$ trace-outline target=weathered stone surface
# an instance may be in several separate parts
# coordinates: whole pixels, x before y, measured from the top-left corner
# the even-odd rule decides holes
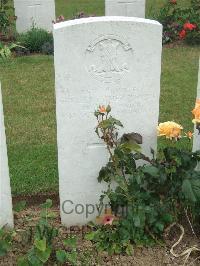
[[[53,27],[52,20],[56,19],[55,18],[55,4],[54,0],[14,0],[15,14],[17,17],[16,26],[17,32],[21,33],[27,31],[32,28],[33,25],[38,28],[40,28],[44,29],[48,31],[52,31]]]
[[[13,221],[12,206],[12,202],[10,184],[9,172],[8,163],[7,152],[6,139],[4,123],[3,108],[2,98],[1,89],[1,83],[0,85],[0,228],[5,225],[9,227],[13,227]]]
[[[99,18],[89,18],[64,22],[54,25],[54,50],[56,89],[57,129],[60,197],[61,207],[66,200],[73,201],[65,203],[65,212],[69,212],[73,209],[72,214],[67,214],[61,209],[62,223],[66,225],[83,224],[95,218],[97,211],[86,217],[86,205],[91,204],[96,208],[95,204],[98,204],[99,196],[104,187],[97,182],[98,171],[107,162],[107,153],[103,144],[99,140],[94,131],[96,120],[93,113],[98,104],[111,104],[113,116],[118,118],[124,123],[124,128],[120,133],[137,132],[143,136],[143,143],[142,147],[145,154],[150,155],[150,148],[156,149],[157,143],[157,137],[156,130],[158,121],[160,85],[162,38],[162,27],[158,22],[144,19],[123,17],[101,17]],[[85,208],[83,214],[77,214],[74,209],[77,204],[82,204]],[[83,208],[79,205],[77,213]],[[92,208],[90,205],[90,213]]]
[[[105,12],[106,16],[121,16],[136,17],[145,18],[145,0],[105,0]]]

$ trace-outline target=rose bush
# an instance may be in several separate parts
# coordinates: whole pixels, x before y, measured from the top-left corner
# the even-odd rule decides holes
[[[105,198],[108,200],[112,211],[98,218],[98,224],[93,226],[94,230],[86,237],[94,243],[99,251],[106,250],[109,254],[118,253],[130,253],[132,249],[130,245],[152,245],[158,243],[162,243],[165,229],[174,222],[179,222],[184,215],[190,224],[194,224],[200,222],[200,172],[196,171],[196,167],[200,159],[200,151],[193,152],[177,148],[175,143],[185,137],[190,140],[194,134],[191,132],[184,133],[181,125],[172,121],[165,122],[158,125],[158,136],[167,139],[174,145],[169,145],[158,151],[156,159],[155,152],[151,149],[152,159],[141,152],[142,136],[135,132],[125,134],[120,137],[118,129],[123,127],[122,123],[110,115],[111,107],[99,106],[95,113],[97,120],[96,132],[99,138],[105,142],[110,157],[108,163],[99,171],[98,181],[108,183],[108,189],[101,196],[100,200],[102,204]],[[200,100],[197,100],[195,108],[192,112],[195,118],[193,122],[198,123],[199,116]],[[138,160],[143,161],[143,164],[137,162]]]
[[[11,12],[9,11],[13,10],[13,7],[11,5],[9,0],[0,0],[0,40],[8,40],[13,39],[14,35],[13,29],[14,23],[16,19],[16,17],[10,15]]]
[[[157,19],[163,26],[163,44],[175,41],[182,40],[187,43],[193,45],[200,44],[200,0],[191,0],[191,3],[190,7],[184,8],[179,8],[178,4],[178,0],[167,0],[164,6],[160,9],[159,13],[155,15],[155,19]]]

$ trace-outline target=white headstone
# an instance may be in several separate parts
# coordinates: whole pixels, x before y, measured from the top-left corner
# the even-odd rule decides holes
[[[96,208],[95,204],[98,204],[99,196],[105,187],[97,182],[98,172],[107,161],[107,154],[105,146],[100,141],[94,131],[96,120],[93,113],[99,104],[111,104],[113,116],[120,119],[124,125],[124,130],[120,133],[127,132],[137,132],[143,134],[143,151],[150,156],[150,147],[156,150],[157,142],[156,130],[158,122],[160,85],[162,38],[162,26],[158,22],[144,19],[123,17],[100,17],[98,18],[87,18],[59,23],[54,25],[55,66],[56,90],[57,129],[59,175],[59,182],[62,223],[66,225],[83,224],[96,217],[97,211],[86,217],[86,205],[91,204]],[[81,210],[84,205],[84,213],[78,214]]]
[[[121,16],[136,17],[145,18],[145,0],[105,0],[105,12],[106,16]]]
[[[3,108],[2,98],[1,87],[1,83],[0,85],[0,158],[0,209],[0,228],[5,225],[9,227],[13,227],[13,223],[12,204],[11,192],[10,183],[9,172],[8,163],[7,152],[6,139],[4,123]]]
[[[196,129],[196,125],[194,128],[194,132],[193,147],[193,151],[195,151],[200,150],[200,136],[198,130]],[[198,77],[197,92],[197,99],[200,99],[200,57],[199,60],[199,66]],[[197,169],[200,170],[200,165],[199,163]]]
[[[53,27],[53,23],[52,22],[55,18],[55,4],[54,0],[14,0],[15,14],[17,18],[16,22],[16,26],[17,32],[21,33],[30,30],[33,26],[34,25],[35,27],[44,29],[48,31],[52,31]]]

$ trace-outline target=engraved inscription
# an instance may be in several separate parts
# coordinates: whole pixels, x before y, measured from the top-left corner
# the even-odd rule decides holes
[[[27,6],[31,8],[35,8],[42,5],[39,3],[37,3],[33,5],[32,5]]]
[[[133,3],[138,1],[136,0],[137,1],[129,0],[131,1],[125,0],[126,1],[120,0],[117,2],[120,4],[126,4],[124,5],[129,4],[133,4]]]
[[[113,82],[117,81],[123,77],[126,73],[130,72],[130,66],[129,61],[132,54],[132,48],[128,42],[122,38],[114,35],[106,35],[99,38],[95,40],[87,47],[86,54],[86,60],[87,64],[86,69],[90,73],[96,78],[104,82]]]
[[[33,5],[29,5],[28,8],[31,20],[32,20],[32,24],[36,23],[35,19],[36,21],[38,18],[39,11],[41,8],[41,3],[36,3]]]
[[[87,144],[87,148],[90,149],[102,148],[106,148],[106,145],[103,143],[94,143],[90,144]]]

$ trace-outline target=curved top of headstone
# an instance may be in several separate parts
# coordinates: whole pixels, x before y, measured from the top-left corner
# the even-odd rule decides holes
[[[142,23],[146,24],[162,26],[158,21],[147,19],[140,18],[134,17],[115,16],[114,16],[104,16],[100,17],[94,17],[84,18],[72,20],[66,21],[59,23],[54,24],[54,29],[59,29],[67,27],[76,25],[93,23],[100,22],[129,22]]]

